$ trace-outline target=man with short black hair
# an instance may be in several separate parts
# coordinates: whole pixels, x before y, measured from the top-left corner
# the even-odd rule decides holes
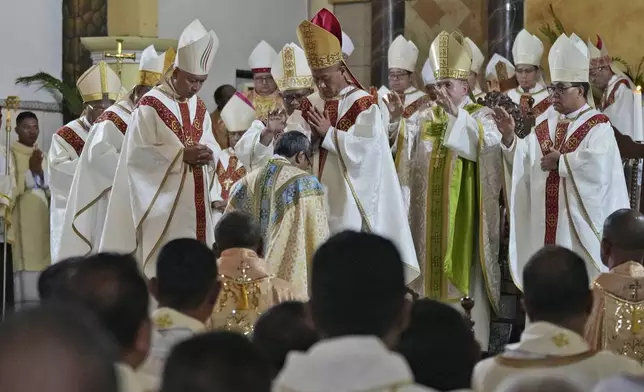
[[[146,281],[140,273],[135,259],[130,255],[124,255],[105,253],[99,253],[85,259],[78,264],[76,273],[72,279],[73,297],[94,313],[116,342],[121,354],[117,366],[119,377],[120,392],[143,392],[142,388],[135,371],[143,362],[148,354],[150,342],[151,324],[148,313],[149,303],[149,297]]]
[[[601,254],[603,263],[610,271],[599,275],[592,285],[594,296],[594,307],[586,326],[586,338],[594,349],[606,349],[635,359],[644,364],[644,354],[637,348],[644,335],[638,324],[622,323],[623,317],[630,317],[633,307],[637,308],[644,299],[644,265],[644,215],[637,210],[629,209],[621,209],[610,215],[606,220],[602,231]]]
[[[144,377],[149,389],[158,390],[164,365],[172,347],[184,340],[204,331],[206,322],[211,315],[220,289],[217,264],[214,254],[208,246],[194,239],[184,238],[171,241],[161,249],[156,268],[156,277],[150,280],[150,290],[160,305],[151,317],[157,333],[153,335],[149,356],[146,361],[139,369],[139,373]]]
[[[470,388],[472,375],[475,365],[481,358],[481,349],[472,332],[470,324],[458,311],[449,305],[425,298],[414,302],[409,326],[403,334],[397,349],[406,359],[415,377],[416,382],[428,387],[443,391],[452,391]]]
[[[522,334],[519,343],[508,345],[503,353],[494,358],[489,358],[479,363],[475,368],[472,385],[474,390],[481,392],[494,392],[502,381],[510,376],[538,374],[560,376],[564,375],[577,382],[586,390],[590,390],[601,379],[622,373],[643,374],[644,370],[635,360],[607,351],[593,351],[583,337],[584,329],[592,308],[593,300],[584,260],[572,251],[559,246],[547,246],[535,253],[523,270],[524,294],[524,306],[531,323]]]
[[[261,316],[256,322],[252,338],[253,342],[266,356],[270,361],[276,375],[283,368],[288,354],[293,351],[300,352],[305,352],[319,340],[318,334],[309,315],[306,303],[293,301],[287,301],[273,307]]]
[[[548,89],[551,94],[555,111],[549,111],[547,116],[542,116],[533,131],[522,140],[515,135],[515,120],[501,107],[494,108],[497,123],[501,132],[506,190],[508,197],[510,226],[509,245],[509,262],[512,275],[518,288],[523,289],[521,279],[526,263],[533,254],[545,245],[559,245],[571,249],[584,258],[590,278],[594,279],[605,268],[601,265],[600,240],[598,222],[603,222],[613,211],[630,206],[620,154],[609,119],[590,106],[592,95],[588,81],[589,57],[588,47],[574,33],[569,37],[562,33],[549,51],[549,60],[552,82]]]
[[[316,249],[328,236],[329,232],[323,188],[318,179],[306,172],[311,168],[311,145],[309,140],[302,132],[295,131],[285,133],[277,139],[275,146],[275,155],[263,166],[251,172],[233,187],[229,200],[228,211],[237,210],[245,211],[258,218],[264,242],[263,254],[273,273],[279,278],[293,284],[298,298],[307,298],[308,266]]]
[[[0,325],[0,391],[8,392],[124,392],[119,390],[114,365],[118,352],[102,327],[89,313],[60,304],[48,304],[18,312]]]
[[[254,216],[244,211],[233,211],[225,214],[215,228],[215,249],[218,256],[219,274],[223,286],[222,293],[212,314],[209,327],[213,329],[223,329],[248,334],[252,332],[256,320],[264,311],[281,302],[306,297],[307,293],[296,292],[296,287],[281,276],[290,276],[291,271],[285,271],[281,268],[278,260],[272,265],[264,260],[264,240],[262,231]],[[299,262],[289,264],[299,269],[293,273],[296,277],[303,273],[305,279],[308,272],[303,260],[290,260]]]
[[[73,257],[58,262],[49,266],[39,275],[37,284],[38,294],[40,301],[49,300],[63,300],[69,296],[72,291],[71,282],[79,262],[85,259],[82,257]]]
[[[413,374],[402,357],[389,351],[396,346],[403,331],[408,326],[411,304],[405,300],[406,293],[403,263],[399,252],[391,241],[373,234],[346,231],[335,235],[319,248],[314,257],[312,274],[310,307],[313,321],[323,340],[314,346],[306,353],[293,353],[288,357],[285,367],[275,380],[273,391],[363,391],[424,391],[430,390],[414,384]],[[367,300],[358,304],[358,297]]]
[[[195,337],[179,344],[172,352],[165,368],[161,392],[269,392],[271,387],[271,374],[269,365],[254,346],[245,338],[237,334],[226,332],[216,332]]]

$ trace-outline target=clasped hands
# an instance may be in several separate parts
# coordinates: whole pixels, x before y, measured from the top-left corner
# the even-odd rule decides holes
[[[214,158],[212,150],[206,146],[201,144],[198,144],[185,147],[183,154],[183,161],[191,165],[200,166],[209,164]]]

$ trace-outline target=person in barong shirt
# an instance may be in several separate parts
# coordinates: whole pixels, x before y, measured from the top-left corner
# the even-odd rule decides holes
[[[245,96],[239,93],[235,93],[228,102],[221,113],[221,117],[225,125],[228,136],[227,144],[228,148],[222,150],[218,158],[210,190],[213,225],[214,228],[227,207],[229,198],[233,185],[246,175],[247,171],[242,162],[236,154],[236,146],[239,141],[255,119],[255,109]]]
[[[308,298],[308,289],[309,267],[315,251],[329,236],[329,225],[327,219],[324,193],[321,185],[317,178],[307,172],[311,167],[312,154],[309,140],[303,133],[296,131],[283,134],[276,140],[275,154],[264,167],[254,170],[236,184],[232,190],[227,211],[240,210],[255,216],[259,221],[264,242],[263,254],[271,271],[275,276],[292,284],[297,298]]]
[[[494,357],[483,360],[476,365],[472,381],[472,389],[478,392],[495,392],[503,381],[514,376],[565,376],[567,380],[577,383],[585,391],[589,391],[602,379],[624,373],[640,375],[644,374],[644,369],[636,360],[608,351],[594,351],[583,338],[585,325],[592,308],[593,299],[584,260],[572,251],[562,247],[553,245],[544,247],[534,254],[523,271],[524,291],[523,303],[531,323],[522,334],[519,343],[506,345],[504,352]]]
[[[489,337],[490,305],[497,312],[500,298],[500,269],[498,263],[500,219],[499,199],[503,182],[499,132],[494,121],[492,111],[472,102],[468,95],[468,80],[471,59],[467,45],[460,34],[442,31],[430,46],[430,60],[437,81],[438,105],[425,112],[420,120],[420,129],[414,142],[413,155],[410,163],[412,176],[410,219],[412,232],[421,269],[421,277],[409,286],[421,295],[440,301],[457,302],[464,296],[471,296],[475,301],[472,316],[476,336],[483,350],[487,350]]]
[[[409,162],[411,155],[411,147],[418,131],[418,120],[420,111],[429,105],[429,98],[425,93],[414,86],[415,70],[418,57],[418,49],[414,43],[405,39],[401,34],[390,45],[388,54],[389,80],[388,88],[383,86],[378,92],[380,97],[385,103],[385,109],[389,114],[388,130],[396,167],[407,211],[409,207],[410,191]]]
[[[85,142],[86,146],[80,156],[78,166],[73,179],[65,212],[61,238],[61,247],[54,262],[70,257],[87,255],[97,252],[103,230],[109,197],[125,133],[132,117],[132,113],[140,99],[161,80],[161,77],[174,60],[174,51],[158,55],[152,44],[142,52],[139,67],[137,84],[125,97],[104,111],[95,121]]]
[[[266,123],[269,113],[275,110],[283,109],[283,102],[275,82],[271,74],[271,67],[277,57],[277,53],[266,41],[261,41],[254,49],[249,58],[249,66],[253,74],[253,84],[254,88],[245,95],[256,110],[256,118],[265,123]]]
[[[47,161],[43,161],[43,152],[38,148],[37,143],[40,134],[38,118],[33,112],[26,111],[19,114],[16,118],[16,133],[19,139],[11,144],[10,170],[15,177],[11,184],[16,186],[11,192],[5,194],[12,196],[13,212],[9,219],[9,239],[12,237],[11,250],[8,254],[8,265],[13,261],[14,270],[15,296],[16,303],[20,308],[38,302],[37,282],[41,272],[51,264],[50,249],[50,193],[47,181],[45,176]],[[4,158],[0,158],[0,166],[4,165]],[[0,227],[4,224],[0,221]]]
[[[630,209],[620,209],[607,218],[602,231],[601,255],[603,264],[611,271],[599,275],[592,284],[594,296],[593,310],[586,325],[585,337],[593,349],[604,349],[628,356],[644,364],[644,354],[640,349],[644,336],[642,325],[644,314],[644,237],[644,216],[638,211]]]
[[[476,103],[479,98],[484,99],[486,93],[481,88],[480,83],[481,71],[485,61],[485,57],[477,45],[469,37],[465,37],[465,41],[467,44],[469,49],[469,53],[472,60],[470,67],[470,73],[468,77],[468,82],[470,90],[470,98]]]
[[[310,96],[299,105],[315,136],[320,139],[318,159],[313,164],[314,170],[325,189],[329,211],[328,219],[331,233],[349,229],[373,232],[390,239],[397,245],[405,261],[408,283],[420,274],[407,218],[405,206],[381,113],[375,97],[362,90],[343,60],[341,50],[341,25],[330,11],[323,9],[310,21],[304,21],[298,27],[298,35],[319,92]]]
[[[616,210],[629,207],[629,199],[618,147],[608,118],[590,106],[586,97],[591,93],[588,81],[588,48],[574,33],[570,38],[562,34],[550,50],[549,61],[553,83],[548,89],[552,96],[555,110],[538,124],[525,139],[517,138],[514,131],[515,121],[501,108],[495,108],[496,119],[502,134],[502,147],[504,159],[507,203],[510,221],[509,250],[510,271],[515,284],[521,291],[523,286],[521,281],[522,271],[529,257],[543,246],[555,244],[567,247],[581,255],[586,261],[588,273],[593,280],[604,268],[600,261],[600,229],[606,217]]]
[[[609,118],[613,126],[622,134],[628,136],[635,141],[644,141],[644,136],[642,128],[635,123],[634,112],[634,103],[633,83],[618,67],[616,63],[612,60],[604,43],[598,35],[596,45],[588,38],[588,46],[590,53],[590,83],[602,92],[601,100],[597,108]]]
[[[283,98],[285,111],[275,110],[270,113],[266,124],[258,120],[254,121],[249,129],[239,141],[236,149],[240,159],[244,165],[252,170],[264,166],[273,155],[274,141],[284,132],[296,130],[305,134],[309,139],[313,136],[309,125],[304,119],[300,106],[303,101],[313,92],[313,77],[304,52],[300,47],[293,43],[289,43],[281,50],[271,68],[271,72]],[[320,153],[317,148],[313,152],[314,156]],[[313,174],[318,174],[314,169]]]
[[[199,21],[195,19],[183,32],[179,40],[174,68],[162,81],[161,85],[154,88],[142,98],[133,114],[122,148],[111,194],[99,251],[134,253],[147,278],[155,275],[156,254],[164,244],[176,238],[193,238],[209,244],[214,241],[214,229],[212,225],[209,185],[215,160],[221,151],[214,138],[205,103],[196,95],[207,78],[218,46],[218,38],[213,31],[207,31]]]
[[[485,76],[488,86],[488,91],[495,91],[505,93],[516,87],[515,68],[513,64],[507,59],[499,54],[495,53],[491,58],[486,67],[485,72]]]
[[[552,101],[543,79],[543,73],[540,66],[544,48],[542,41],[534,35],[530,34],[527,30],[523,29],[517,35],[513,45],[512,52],[515,65],[515,70],[516,76],[519,86],[507,92],[507,95],[520,107],[522,118],[531,115],[536,119],[546,114],[549,110],[554,110],[552,106]],[[530,97],[534,101],[530,107]],[[535,124],[541,121],[536,120]]]
[[[265,254],[263,232],[257,219],[249,213],[242,211],[230,211],[223,216],[216,228],[214,250],[218,255],[219,277],[222,287],[222,291],[208,321],[207,326],[210,330],[226,330],[252,336],[255,324],[260,315],[280,303],[297,299],[304,300],[309,297],[307,291],[299,292],[299,288],[306,290],[306,281],[304,286],[284,280],[284,270],[277,271],[280,261],[264,259]],[[291,265],[301,270],[306,261],[302,259],[294,263],[292,258],[290,263],[281,263],[281,266]],[[308,233],[300,233],[296,234],[305,237]],[[302,245],[295,243],[300,249]],[[306,275],[306,266],[303,271]]]
[[[101,61],[90,68],[80,76],[77,82],[77,88],[84,102],[84,110],[81,116],[62,127],[53,135],[51,144],[48,154],[48,175],[51,194],[50,221],[51,232],[50,236],[51,250],[51,260],[58,260],[58,254],[64,222],[64,215],[75,172],[91,126],[102,113],[106,109],[114,104],[121,90],[121,83],[119,77],[105,62]]]
[[[218,268],[216,258],[209,246],[194,239],[182,238],[168,242],[161,250],[156,267],[156,277],[150,280],[150,291],[160,305],[152,314],[153,327],[149,353],[145,361],[136,371],[146,391],[159,391],[164,367],[172,349],[181,342],[206,331],[206,324],[212,312],[220,292],[221,284],[218,280]]]

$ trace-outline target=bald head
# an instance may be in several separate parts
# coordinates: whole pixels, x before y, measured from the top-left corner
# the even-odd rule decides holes
[[[117,351],[99,324],[88,314],[59,304],[49,303],[42,306],[19,312],[0,326],[0,391],[25,392],[117,392],[117,380],[113,364],[117,358]]]
[[[637,210],[629,209],[620,209],[611,214],[605,221],[603,228],[602,248],[601,251],[602,260],[607,267],[613,268],[627,261],[635,261],[641,263],[644,259],[644,215]]]

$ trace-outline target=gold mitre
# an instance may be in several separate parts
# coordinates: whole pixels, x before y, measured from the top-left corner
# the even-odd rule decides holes
[[[447,79],[459,79],[464,80],[469,77],[472,60],[469,48],[462,35],[455,32],[451,34],[443,31],[435,38],[430,47],[429,52],[429,58],[436,80]]]
[[[158,55],[153,45],[151,45],[142,52],[139,67],[138,80],[137,85],[152,87],[158,84],[163,76],[174,62],[176,52],[173,47],[163,53]]]
[[[333,14],[326,9],[322,9],[311,21],[305,20],[298,26],[297,31],[298,39],[305,53],[309,65],[311,69],[323,69],[340,63],[343,59],[341,39],[341,28],[339,23]],[[337,35],[331,32],[338,31]]]
[[[313,79],[311,70],[307,62],[304,51],[298,46],[293,43],[289,43],[284,46],[273,63],[271,69],[271,73],[280,91],[284,92],[289,90],[306,89],[313,87]]]
[[[118,75],[103,61],[101,61],[91,67],[84,73],[79,78],[77,82],[77,88],[81,94],[83,102],[97,101],[105,99],[116,101],[121,91],[122,85]]]

